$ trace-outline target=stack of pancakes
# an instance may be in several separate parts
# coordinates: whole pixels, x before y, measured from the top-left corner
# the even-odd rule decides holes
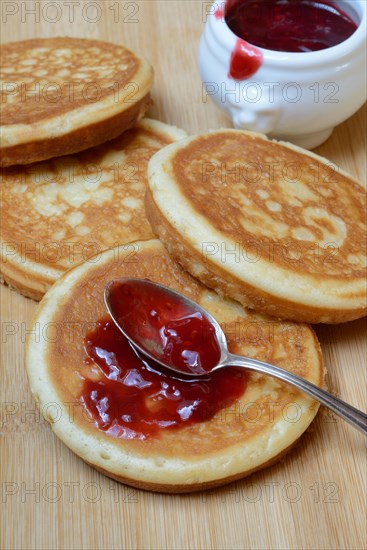
[[[220,411],[176,429],[162,427],[154,436],[134,436],[133,424],[130,430],[108,429],[91,417],[81,391],[86,380],[103,387],[105,373],[86,356],[85,335],[107,316],[102,293],[109,280],[132,276],[160,282],[194,299],[218,319],[228,339],[230,351],[271,362],[322,386],[325,374],[318,340],[308,323],[335,323],[362,317],[366,311],[365,198],[361,185],[343,172],[332,170],[326,160],[290,145],[267,140],[265,136],[226,129],[188,138],[183,131],[159,122],[141,118],[148,105],[152,74],[149,64],[128,49],[95,41],[68,39],[26,41],[5,46],[4,80],[8,83],[9,101],[4,104],[1,198],[3,204],[1,269],[4,280],[27,296],[41,300],[34,322],[48,330],[41,340],[30,337],[27,344],[27,368],[32,391],[57,435],[85,461],[117,480],[145,489],[173,492],[187,492],[213,487],[245,476],[279,459],[298,440],[315,416],[319,407],[312,399],[280,381],[254,373],[249,374],[242,395]],[[68,105],[64,98],[48,103],[47,96],[28,102],[21,84],[45,83],[51,76],[61,90],[66,79],[75,81],[75,103]],[[165,408],[164,398],[151,396],[149,406]],[[52,418],[48,402],[58,403],[62,414]],[[86,85],[98,95],[92,105],[87,101]],[[175,378],[164,381],[174,394]],[[97,407],[106,416],[102,401]]]
[[[145,217],[143,202],[147,178],[146,169],[150,157],[162,147],[186,135],[183,131],[159,122],[142,118],[150,104],[150,91],[153,80],[153,69],[144,58],[124,47],[93,40],[68,38],[30,40],[8,44],[2,47],[1,55],[2,61],[1,75],[3,95],[1,106],[1,195],[2,217],[1,246],[1,273],[4,280],[25,295],[38,300],[63,272],[81,261],[86,261],[114,245],[154,236]]]

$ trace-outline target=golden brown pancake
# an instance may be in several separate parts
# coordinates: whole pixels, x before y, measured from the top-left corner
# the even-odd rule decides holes
[[[149,190],[146,201],[147,215],[154,230],[168,250],[191,274],[216,291],[258,311],[282,318],[315,323],[337,323],[365,316],[367,307],[366,284],[366,194],[361,185],[345,172],[331,167],[327,160],[290,144],[271,141],[259,134],[234,130],[221,130],[185,139],[158,152],[151,160],[148,167]]]
[[[115,137],[135,124],[144,114],[150,103],[149,94],[153,78],[152,68],[148,62],[137,54],[123,46],[100,41],[65,37],[24,40],[3,45],[0,50],[1,62],[0,74],[2,95],[1,102],[1,155],[0,166],[8,166],[16,164],[27,164],[54,157],[74,153],[100,144]]]
[[[285,323],[269,317],[247,311],[236,302],[223,299],[199,283],[173,261],[158,240],[131,243],[128,251],[124,246],[103,252],[97,263],[82,263],[63,275],[41,301],[33,325],[48,337],[38,338],[31,335],[27,343],[26,362],[32,392],[55,433],[72,450],[91,465],[114,479],[140,488],[169,492],[189,492],[217,486],[245,476],[278,460],[302,434],[317,413],[318,403],[284,383],[263,375],[241,371],[241,376],[246,376],[246,383],[239,396],[213,415],[208,413],[190,423],[183,420],[177,428],[160,426],[156,433],[145,436],[135,429],[136,416],[129,416],[124,409],[132,404],[119,398],[117,415],[108,397],[99,400],[100,417],[91,416],[85,389],[91,383],[90,398],[103,391],[107,376],[95,361],[87,360],[84,339],[106,314],[103,298],[104,285],[111,280],[126,277],[148,278],[181,292],[206,308],[219,321],[227,336],[230,351],[272,362],[306,378],[319,386],[323,385],[324,372],[319,344],[311,328],[305,324]],[[145,406],[150,410],[165,410],[166,402],[149,388]],[[128,386],[142,383],[139,372],[131,371],[122,378]],[[166,394],[177,397],[174,387],[175,381],[170,376],[165,378]],[[114,393],[121,387],[121,377],[112,366],[110,376],[114,380]],[[184,411],[189,405],[178,398],[177,408]],[[119,422],[126,423],[122,434]],[[111,422],[114,414],[118,419],[117,423]],[[109,358],[99,350],[99,356]]]
[[[25,167],[10,167],[3,170],[0,186],[1,218],[1,273],[4,280],[23,294],[38,300],[62,273],[77,263],[96,257],[105,249],[134,240],[151,238],[153,234],[146,217],[143,203],[147,180],[146,171],[148,160],[160,148],[186,135],[183,131],[160,122],[144,119],[137,126],[111,141],[92,149],[74,155],[53,159]]]

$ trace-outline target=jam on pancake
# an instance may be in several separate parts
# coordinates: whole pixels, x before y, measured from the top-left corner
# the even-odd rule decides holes
[[[198,380],[185,380],[163,371],[160,365],[157,369],[153,362],[142,359],[110,318],[99,320],[96,329],[88,333],[85,339],[86,362],[99,365],[100,375],[97,380],[85,378],[80,398],[85,407],[100,429],[112,436],[127,439],[146,439],[159,436],[161,430],[178,428],[210,419],[220,410],[231,405],[244,394],[248,375],[245,371],[233,368],[218,371]]]

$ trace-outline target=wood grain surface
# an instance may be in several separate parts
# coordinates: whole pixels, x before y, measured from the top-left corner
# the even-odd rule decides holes
[[[49,426],[40,416],[29,390],[24,365],[24,342],[36,304],[1,285],[2,334],[1,431],[1,465],[2,511],[1,549],[223,549],[256,548],[361,549],[367,547],[365,503],[367,463],[363,436],[341,420],[323,410],[294,449],[284,461],[245,480],[214,491],[187,496],[171,496],[134,490],[110,480],[85,464],[54,436]],[[204,101],[197,66],[197,50],[208,2],[185,0],[149,0],[133,2],[115,0],[39,1],[11,1],[1,0],[1,38],[3,42],[34,37],[70,36],[103,39],[125,44],[142,52],[155,67],[154,104],[148,115],[183,128],[191,133],[229,125],[228,121],[210,100]],[[317,328],[329,374],[328,380],[331,391],[363,410],[366,406],[366,358],[365,319],[343,325]],[[365,126],[366,112],[365,107],[352,118],[338,127],[328,142],[315,150],[364,181],[366,168]]]

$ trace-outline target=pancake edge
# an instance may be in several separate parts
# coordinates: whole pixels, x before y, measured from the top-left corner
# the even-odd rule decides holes
[[[155,202],[150,190],[148,188],[145,198],[145,206],[148,219],[156,236],[161,240],[170,255],[187,271],[194,277],[198,279],[205,285],[213,289],[222,297],[234,299],[245,307],[271,316],[281,320],[289,320],[297,322],[335,324],[351,321],[366,316],[367,308],[342,309],[322,307],[323,308],[294,302],[266,292],[249,284],[220,268],[217,264],[207,261],[211,266],[210,270],[206,269],[201,261],[201,254],[187,241],[183,242],[180,234],[173,225],[169,223]]]
[[[152,103],[149,92],[137,102],[120,112],[112,115],[106,118],[72,130],[68,133],[52,136],[46,135],[35,140],[30,137],[29,141],[5,147],[0,147],[0,167],[4,168],[15,165],[25,165],[57,157],[73,154],[99,145],[115,138],[125,131],[131,128],[142,119],[145,113]],[[61,123],[61,116],[58,123],[56,119],[54,124]]]
[[[341,304],[330,307],[330,297],[325,292],[326,288],[320,289],[320,284],[312,288],[314,295],[303,302],[283,298],[279,282],[275,293],[238,277],[234,269],[226,270],[208,256],[203,263],[201,253],[196,246],[197,238],[187,232],[192,228],[182,212],[176,217],[171,210],[168,215],[162,206],[164,191],[160,185],[163,180],[165,189],[173,188],[177,191],[175,199],[180,198],[180,209],[193,212],[191,205],[181,193],[179,188],[170,175],[171,157],[182,145],[186,146],[197,138],[215,133],[229,132],[245,134],[267,141],[273,141],[326,164],[330,162],[325,158],[291,144],[268,139],[265,135],[252,132],[229,129],[220,129],[187,138],[180,143],[170,144],[153,155],[148,164],[148,186],[145,199],[147,217],[152,226],[153,232],[161,239],[167,250],[184,269],[221,295],[237,300],[244,306],[281,319],[287,319],[299,322],[336,324],[361,318],[367,314],[367,295],[365,286],[361,283],[365,292],[365,298],[354,299],[355,305],[350,308],[353,299],[338,298]],[[289,277],[289,272],[280,267],[268,266],[281,277]],[[363,184],[341,169],[340,173],[364,189]],[[297,276],[297,273],[291,273],[291,278],[304,284],[309,276]],[[213,228],[207,218],[201,217],[208,234]],[[200,214],[196,213],[195,221],[200,218]],[[251,279],[260,278],[259,272],[256,278],[253,274]],[[323,299],[325,304],[318,305]],[[211,267],[206,268],[205,264]]]

